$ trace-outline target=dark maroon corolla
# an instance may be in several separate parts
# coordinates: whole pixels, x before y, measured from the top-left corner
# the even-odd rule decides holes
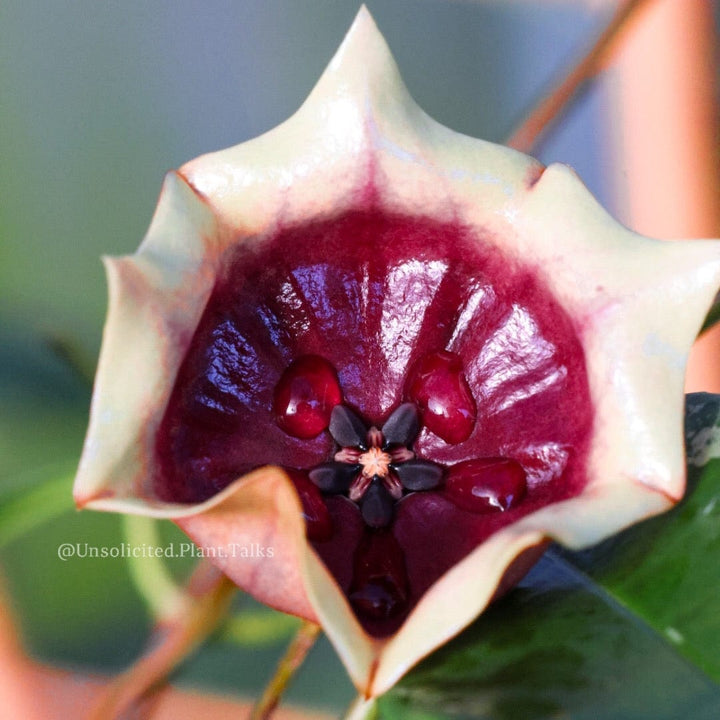
[[[427,218],[388,214],[371,208],[281,229],[272,237],[236,246],[226,261],[183,362],[157,436],[155,492],[162,499],[192,504],[209,498],[249,470],[269,463],[286,467],[304,506],[308,537],[336,579],[366,630],[377,637],[393,633],[431,584],[491,534],[544,505],[578,494],[584,485],[586,448],[591,426],[591,407],[583,353],[573,323],[532,271],[502,255],[476,230]]]

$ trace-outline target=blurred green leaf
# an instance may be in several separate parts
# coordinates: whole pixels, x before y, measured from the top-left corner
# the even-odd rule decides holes
[[[273,645],[279,642],[288,641],[299,628],[300,622],[298,618],[282,613],[268,609],[248,608],[250,609],[242,609],[227,619],[221,630],[221,639],[245,647],[255,647]]]
[[[77,462],[87,423],[90,394],[90,386],[53,351],[48,343],[33,325],[25,326],[0,314],[0,498],[6,492],[16,492],[33,484],[45,482],[48,478],[44,466],[56,465],[60,459],[68,459],[67,466]]]
[[[689,395],[686,429],[690,460],[688,493],[684,501],[669,513],[639,525],[581,554],[554,549],[547,553],[519,587],[489,609],[469,630],[425,661],[380,701],[380,716],[385,719],[434,720],[449,718],[508,720],[555,718],[618,720],[674,720],[680,716],[701,720],[720,717],[720,653],[720,459],[720,395]]]
[[[120,548],[124,542],[119,516],[70,510],[41,525],[37,525],[0,549],[0,560],[20,623],[22,634],[30,654],[41,660],[57,665],[92,668],[97,672],[118,671],[132,661],[141,650],[149,629],[149,620],[144,605],[136,593],[123,559],[92,557],[92,548]],[[76,556],[63,560],[58,555],[58,548],[65,543],[76,548]]]
[[[0,510],[0,547],[20,537],[24,534],[74,508],[72,492],[74,469],[70,473],[66,468],[59,473],[56,467],[44,469],[41,474],[47,479],[39,484],[32,483],[31,489],[4,495]]]

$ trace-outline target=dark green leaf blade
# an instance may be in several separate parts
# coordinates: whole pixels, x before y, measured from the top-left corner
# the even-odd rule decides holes
[[[720,716],[720,689],[676,654],[673,648],[612,600],[599,588],[592,586],[582,574],[558,557],[546,555],[518,588],[490,609],[465,633],[425,661],[380,702],[381,718],[474,718],[480,720],[513,720],[563,718],[578,720],[674,720],[680,717],[709,720]]]

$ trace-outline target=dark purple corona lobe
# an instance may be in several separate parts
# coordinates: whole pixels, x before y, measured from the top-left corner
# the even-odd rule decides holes
[[[282,375],[275,389],[273,407],[277,423],[289,434],[297,438],[313,438],[327,428],[333,408],[341,402],[342,396],[336,372],[328,361],[318,355],[305,355],[294,360]]]
[[[527,473],[519,462],[509,458],[492,457],[467,461],[451,466],[448,471],[444,491],[446,496],[461,509],[477,513],[504,511],[513,508],[525,498],[527,491]]]
[[[229,253],[181,366],[157,434],[154,488],[159,499],[189,503],[207,499],[253,468],[271,464],[299,470],[293,481],[301,499],[309,537],[368,632],[381,637],[395,631],[429,586],[494,532],[541,507],[577,495],[586,484],[585,464],[593,414],[582,348],[572,320],[548,291],[538,272],[501,253],[502,240],[454,222],[391,214],[369,207],[280,229],[271,237],[241,238]]]
[[[395,502],[403,498],[404,491],[417,491],[433,489],[439,485],[442,477],[442,469],[433,463],[415,459],[415,453],[410,449],[420,429],[418,410],[412,403],[404,403],[393,411],[381,429],[374,426],[367,427],[361,418],[349,408],[340,404],[333,409],[328,431],[340,448],[334,454],[334,461],[323,463],[310,470],[309,479],[325,494],[343,494],[359,505],[363,520],[372,529],[387,528],[392,523]]]
[[[469,438],[475,426],[477,415],[476,404],[463,372],[462,362],[458,356],[446,351],[438,351],[421,357],[410,372],[407,387],[407,396],[419,406],[424,426],[449,444],[458,444]]]

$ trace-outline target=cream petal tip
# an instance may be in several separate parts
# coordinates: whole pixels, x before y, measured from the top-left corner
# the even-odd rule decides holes
[[[135,256],[154,264],[169,281],[171,272],[176,276],[177,282],[181,282],[184,275],[192,271],[212,257],[208,245],[217,234],[216,219],[206,200],[197,192],[179,172],[171,171],[166,175],[155,212],[147,233]]]
[[[720,243],[659,243],[622,228],[597,202],[570,168],[556,164],[544,169],[537,161],[513,150],[457,134],[430,119],[410,98],[389,48],[366,7],[362,5],[346,37],[304,104],[289,120],[259,138],[198,158],[166,176],[151,225],[138,251],[130,257],[103,258],[111,297],[87,434],[74,491],[76,507],[172,518],[202,547],[264,541],[278,549],[273,561],[236,564],[222,557],[217,563],[237,584],[272,606],[320,622],[362,695],[346,717],[355,720],[374,715],[374,697],[387,690],[418,661],[471,623],[504,585],[508,569],[540,549],[550,537],[578,550],[674,504],[683,493],[682,384],[687,353],[720,284]],[[585,358],[594,419],[585,490],[575,498],[547,505],[492,535],[433,583],[394,636],[381,640],[367,635],[334,578],[305,538],[301,504],[291,480],[281,469],[265,466],[242,477],[203,504],[163,503],[152,498],[158,433],[177,374],[229,250],[270,237],[280,227],[363,207],[358,190],[372,184],[382,211],[455,219],[482,232],[484,242],[535,271],[575,325]]]
[[[389,47],[368,9],[362,5],[343,41],[325,71],[342,75],[349,83],[353,79],[361,79],[365,83],[372,79],[378,79],[382,84],[386,84],[389,78],[395,78],[400,75]]]

